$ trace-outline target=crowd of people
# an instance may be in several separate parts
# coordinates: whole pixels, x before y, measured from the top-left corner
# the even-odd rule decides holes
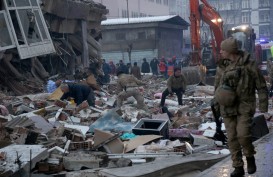
[[[143,75],[150,73],[154,75],[159,75],[159,74],[163,75],[165,79],[167,79],[174,74],[174,68],[180,68],[184,65],[183,64],[182,60],[177,60],[176,56],[174,56],[170,58],[166,58],[162,55],[161,59],[157,59],[155,56],[149,63],[146,58],[143,58],[143,61],[141,65],[142,66],[138,66],[138,62],[134,62],[132,66],[130,62],[126,64],[121,60],[116,64],[115,65],[113,61],[109,61],[109,63],[105,62],[105,60],[103,60],[103,64],[102,68],[105,76],[104,77],[104,83],[108,83],[109,81],[110,75],[116,75],[117,71],[121,71],[126,74],[130,74],[134,76],[138,79],[141,79],[141,73],[143,73]]]

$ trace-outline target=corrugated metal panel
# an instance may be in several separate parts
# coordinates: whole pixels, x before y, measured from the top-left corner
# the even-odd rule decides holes
[[[165,21],[177,16],[178,15],[170,15],[166,16],[161,16],[149,17],[133,18],[129,18],[129,24],[140,23],[158,22]],[[106,21],[102,21],[101,25],[115,25],[124,24],[128,24],[128,18],[119,18],[117,19],[107,19]]]
[[[26,117],[18,117],[8,122],[5,126],[7,128],[13,129],[17,126],[24,127],[34,126],[35,122],[34,122],[28,118]]]

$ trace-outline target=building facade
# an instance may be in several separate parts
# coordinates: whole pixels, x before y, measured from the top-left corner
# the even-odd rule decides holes
[[[269,0],[244,0],[240,1],[234,0],[208,0],[208,2],[218,10],[222,17],[224,22],[224,29],[225,33],[229,28],[230,30],[233,26],[246,25],[250,25],[255,31],[257,39],[262,39],[273,40],[273,21],[269,20],[273,18],[272,9],[273,11],[273,1]]]
[[[108,19],[119,18],[128,18],[128,14],[131,18],[143,17],[156,16],[169,15],[169,0],[93,0],[106,6],[107,9],[109,9],[109,13],[107,16]]]
[[[109,19],[102,22],[103,30],[103,38],[101,41],[102,47],[102,57],[108,61],[111,60],[115,63],[122,59],[126,63],[130,63],[130,57],[131,59],[131,63],[137,62],[140,67],[141,62],[142,64],[142,59],[145,58],[149,61],[155,57],[160,59],[163,55],[166,58],[170,58],[175,55],[178,58],[182,58],[182,50],[184,45],[183,40],[183,30],[187,30],[189,24],[179,16],[160,16],[154,17],[131,18],[128,24],[127,19]]]
[[[190,15],[190,7],[189,0],[169,0],[169,7],[170,15],[178,15],[183,18],[183,19],[189,23],[190,23],[189,19]],[[184,47],[183,51],[185,54],[189,52],[191,40],[190,37],[190,29],[184,31],[183,41],[184,39],[185,49]]]

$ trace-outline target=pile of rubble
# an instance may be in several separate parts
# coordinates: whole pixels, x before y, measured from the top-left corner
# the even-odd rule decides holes
[[[58,88],[53,94],[44,93],[35,95],[27,95],[19,97],[6,97],[2,100],[0,122],[0,165],[0,176],[11,176],[17,174],[30,174],[38,176],[42,174],[68,174],[68,170],[77,173],[81,173],[83,169],[93,169],[126,167],[141,163],[148,164],[156,159],[164,157],[169,158],[179,157],[183,159],[189,155],[203,152],[213,154],[229,154],[225,144],[216,138],[216,127],[210,107],[213,91],[213,86],[203,86],[191,85],[187,87],[186,94],[183,99],[184,106],[178,106],[176,96],[166,100],[167,113],[163,113],[159,107],[160,95],[166,86],[166,81],[154,76],[144,76],[143,80],[157,84],[148,84],[143,93],[145,100],[150,112],[137,109],[134,98],[128,98],[120,109],[115,108],[116,95],[114,79],[109,85],[103,87],[102,91],[96,91],[96,107],[89,107],[87,101],[76,107],[73,103],[59,100],[62,94]],[[264,116],[260,116],[259,120],[265,120]],[[268,133],[265,128],[263,134]],[[225,131],[224,124],[221,129]]]
[[[17,23],[18,20],[16,15],[11,15],[16,12],[12,10],[10,17],[12,22],[8,22],[8,26],[14,27],[16,33],[18,38],[14,39],[17,45],[13,45],[6,50],[0,50],[0,90],[8,95],[18,95],[40,93],[43,89],[43,85],[50,75],[54,75],[60,73],[65,73],[73,78],[77,71],[83,71],[83,69],[90,66],[99,70],[101,65],[101,47],[98,41],[101,39],[101,21],[105,20],[108,9],[103,5],[90,0],[42,0],[39,7],[36,1],[32,1],[33,6],[35,6],[35,12],[42,10],[43,16],[40,17],[33,13],[28,1],[22,2],[21,6],[27,6],[27,10],[21,10],[30,16],[36,18],[37,24],[24,16],[21,22],[24,27],[35,28],[32,30],[34,37],[29,34],[24,35],[27,40],[25,45],[29,48],[27,52],[20,52],[20,46],[22,38],[19,34],[22,33]],[[42,52],[39,52],[32,48],[36,43],[30,44],[31,38],[41,37],[35,29],[38,26],[43,36],[49,44],[52,49],[51,53],[45,53],[48,55],[42,55],[41,53],[48,50],[48,45],[37,42],[37,47],[42,48]],[[9,8],[5,8],[5,6],[1,6],[1,10],[9,16]],[[26,58],[22,58],[22,54],[32,53]],[[18,7],[14,5],[15,9],[21,9],[18,2]],[[9,34],[2,33],[3,36]],[[45,24],[41,23],[45,20]],[[6,21],[2,19],[3,23]],[[47,36],[47,30],[49,33]]]

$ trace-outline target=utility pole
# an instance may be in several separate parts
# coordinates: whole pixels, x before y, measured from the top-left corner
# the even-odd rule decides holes
[[[128,0],[126,0],[127,4],[127,13],[128,23],[129,25],[129,11]]]
[[[128,43],[128,46],[127,50],[129,59],[130,65],[132,65],[131,60],[131,53],[133,46],[133,45],[131,42],[129,45]],[[127,11],[128,25],[129,23],[129,9],[128,0],[126,0],[127,4]]]

